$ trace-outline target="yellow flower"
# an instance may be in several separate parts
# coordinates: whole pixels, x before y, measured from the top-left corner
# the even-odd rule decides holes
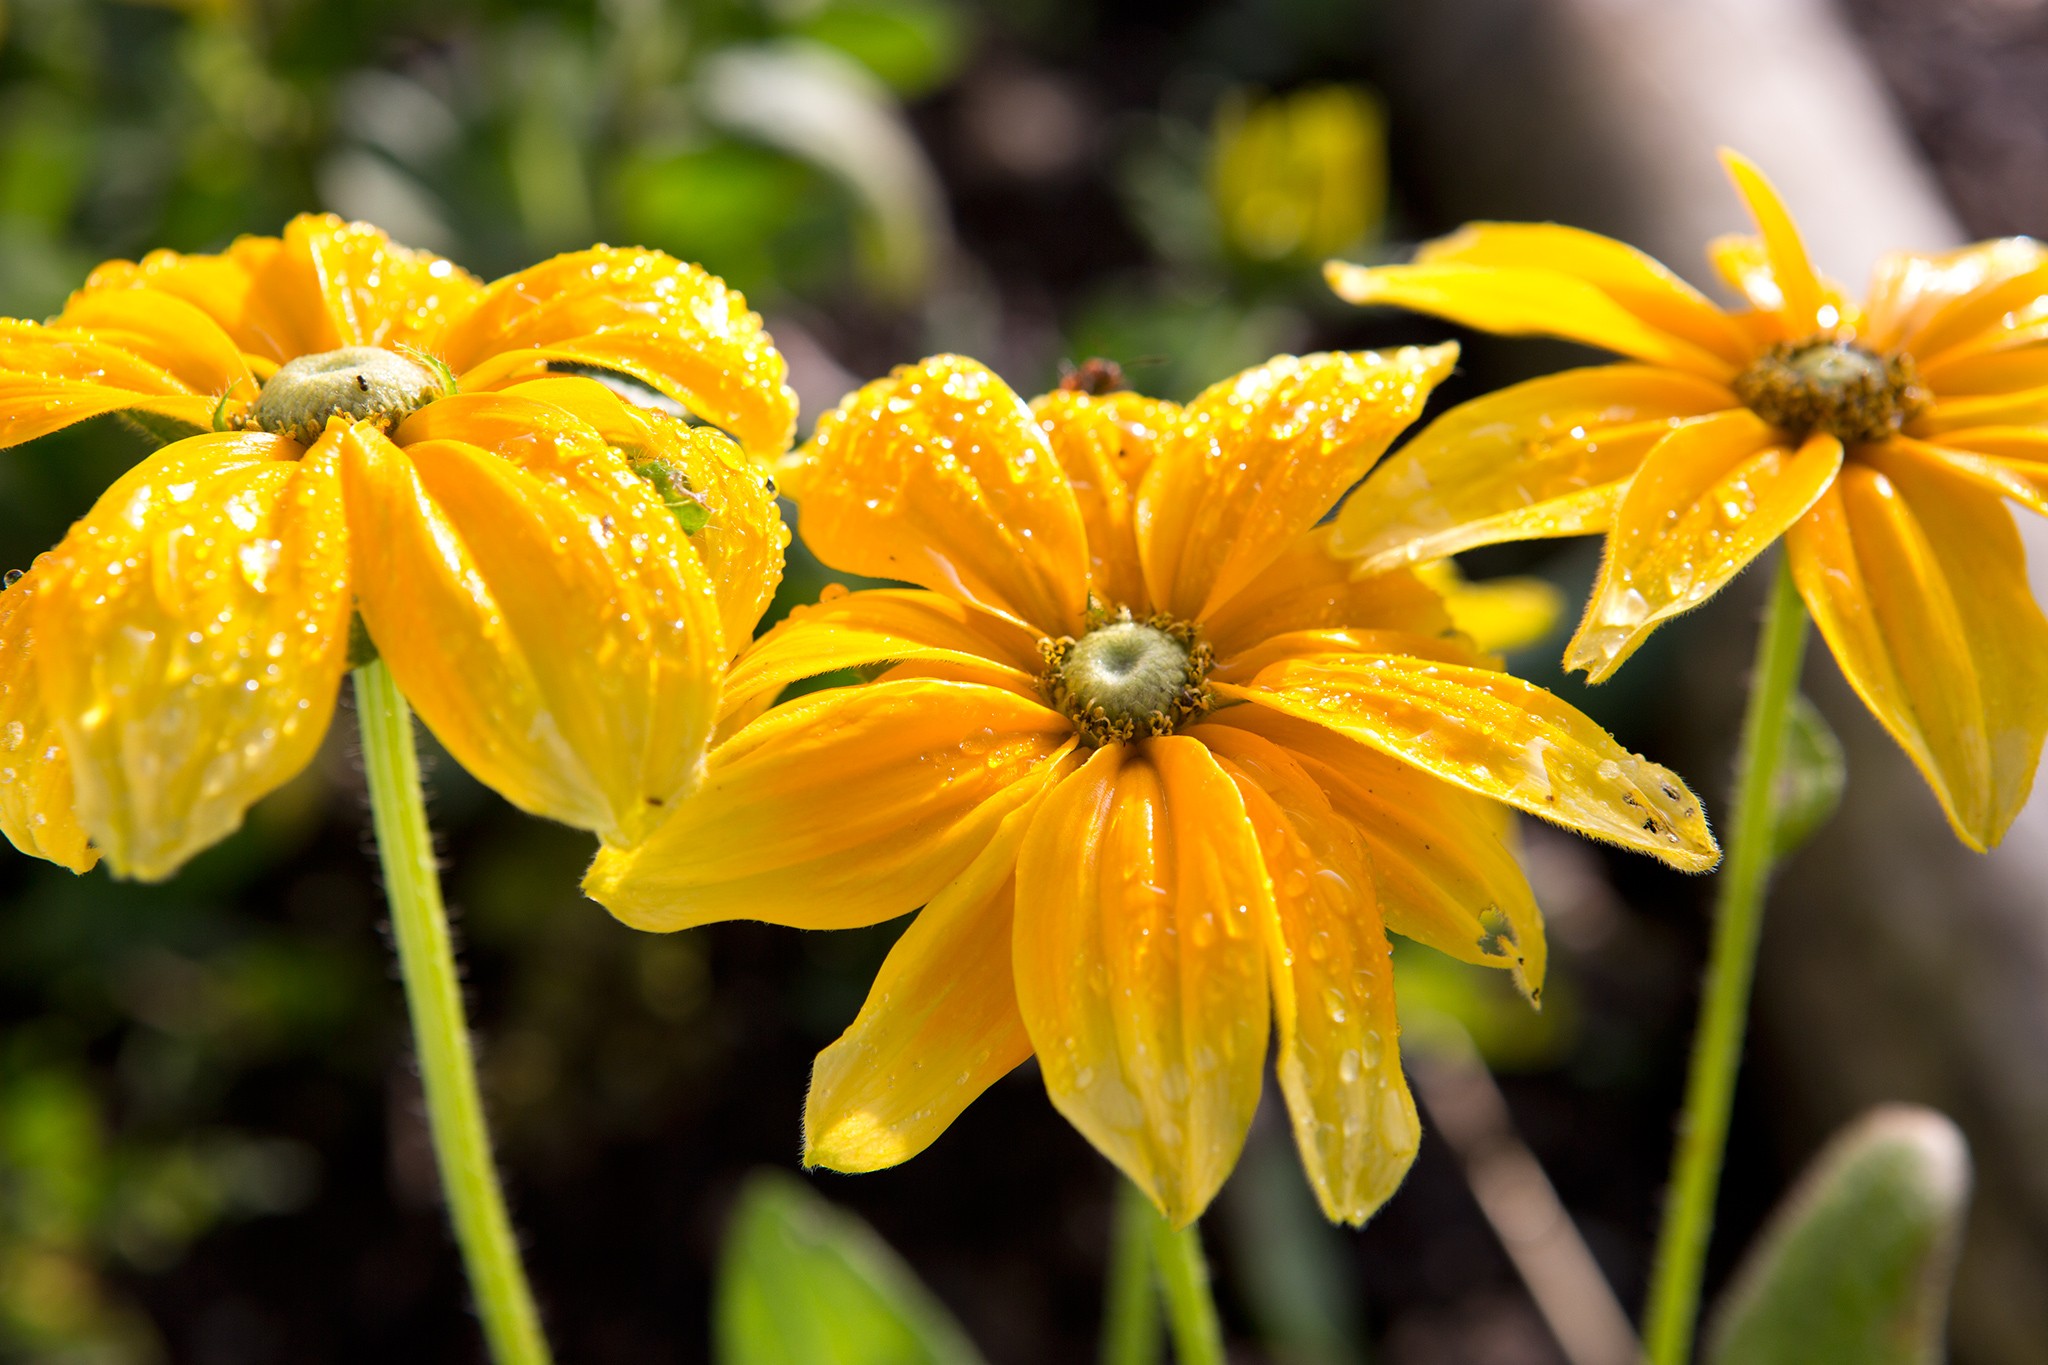
[[[1278,1071],[1310,1177],[1332,1219],[1361,1222],[1393,1191],[1414,1154],[1418,1123],[1398,1062],[1387,927],[1467,961],[1513,969],[1533,997],[1545,970],[1543,927],[1512,850],[1511,806],[1698,871],[1718,856],[1695,799],[1672,774],[1625,751],[1577,711],[1509,676],[1453,633],[1438,597],[1404,570],[1352,581],[1317,522],[1413,417],[1456,356],[1447,348],[1280,358],[1212,388],[1185,409],[1132,394],[1055,393],[1028,405],[975,361],[939,356],[863,388],[822,421],[796,475],[805,539],[827,564],[919,586],[830,595],[759,639],[735,664],[726,695],[729,736],[712,754],[702,792],[643,843],[600,852],[585,888],[628,924],[666,931],[737,917],[819,929],[871,924],[924,907],[890,954],[858,1019],[818,1060],[806,1112],[806,1161],[848,1171],[887,1167],[925,1148],[979,1092],[1034,1053],[1055,1105],[1179,1223],[1198,1215],[1232,1167],[1258,1097],[1270,1026],[1278,1026]],[[875,680],[769,705],[790,682],[844,668],[880,669]]]
[[[1239,93],[1226,100],[1218,111],[1208,185],[1225,241],[1234,251],[1258,261],[1311,261],[1356,246],[1378,228],[1384,212],[1386,189],[1385,115],[1377,100],[1361,87],[1337,85],[1312,88],[1269,99],[1248,99]]]
[[[1978,850],[1996,844],[2026,798],[2048,727],[2048,623],[2028,588],[2020,538],[2005,499],[2048,512],[2048,247],[2026,239],[1995,240],[1943,255],[1894,254],[1881,262],[1863,306],[1813,271],[1797,231],[1771,186],[1749,161],[1722,154],[1760,234],[1716,240],[1709,257],[1751,307],[1727,313],[1632,247],[1581,230],[1542,224],[1474,224],[1422,248],[1415,264],[1369,269],[1333,262],[1326,273],[1337,292],[1354,303],[1402,305],[1493,332],[1557,336],[1631,357],[1514,386],[1446,413],[1375,474],[1371,496],[1352,500],[1332,544],[1367,573],[1496,541],[1607,531],[1605,562],[1565,663],[1604,680],[1662,623],[1710,597],[1781,535],[1803,600],[1850,683],[1925,774],[1960,839]]]
[[[593,379],[548,375],[551,361],[634,374],[765,457],[787,448],[795,409],[781,359],[742,299],[699,268],[653,253],[602,248],[563,256],[490,285],[359,224],[301,216],[278,238],[242,238],[221,256],[157,255],[101,266],[49,325],[0,319],[0,444],[17,444],[100,412],[139,412],[215,431],[170,443],[116,482],[59,544],[0,593],[0,828],[20,849],[82,871],[102,853],[120,874],[157,879],[238,826],[248,806],[304,768],[327,728],[349,656],[354,615],[423,719],[459,762],[520,807],[623,840],[645,831],[695,784],[714,720],[719,675],[766,605],[786,539],[770,491],[739,446],[719,432],[630,406]]]

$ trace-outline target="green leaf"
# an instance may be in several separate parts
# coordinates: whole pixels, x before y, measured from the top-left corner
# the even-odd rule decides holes
[[[753,1174],[743,1188],[722,1255],[714,1304],[715,1358],[723,1365],[980,1365],[981,1358],[958,1325],[901,1260],[864,1222],[818,1197],[802,1180],[766,1169]]]
[[[1776,794],[1776,821],[1773,839],[1773,859],[1782,859],[1804,845],[1832,817],[1838,807],[1846,779],[1846,765],[1841,744],[1821,714],[1804,695],[1795,695],[1788,719]]]
[[[1952,1122],[1932,1109],[1890,1104],[1872,1111],[1833,1139],[1771,1218],[1717,1307],[1708,1337],[1707,1365],[1813,1365],[1817,1362],[1854,1362],[1858,1365],[1933,1365],[1941,1360],[1947,1300],[1971,1179],[1966,1141]]]

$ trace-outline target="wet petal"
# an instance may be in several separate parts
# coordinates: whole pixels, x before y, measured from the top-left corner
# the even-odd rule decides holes
[[[1437,419],[1386,461],[1346,503],[1337,516],[1332,552],[1358,560],[1362,572],[1405,566],[1502,541],[1583,534],[1604,530],[1624,486],[1650,448],[1683,419],[1740,406],[1726,386],[1692,376],[1629,364],[1574,370],[1520,384],[1459,406]]]
[[[395,349],[433,344],[453,316],[467,308],[482,287],[475,278],[438,255],[395,245],[383,231],[369,224],[347,222],[334,215],[297,216],[284,231],[285,252],[308,263],[341,346],[373,346]]]
[[[2048,514],[2048,429],[2012,426],[1965,429],[1943,435],[1937,444],[1896,437],[1897,446],[1923,459],[1934,460],[2003,497],[2010,498],[2039,513]]]
[[[281,238],[244,236],[219,255],[156,251],[137,262],[110,261],[95,269],[73,301],[111,290],[150,290],[182,300],[214,320],[242,353],[275,364],[297,356],[335,349],[346,344],[329,310],[316,268],[302,246],[291,250]]]
[[[1508,970],[1531,1001],[1539,1000],[1548,966],[1544,923],[1519,861],[1512,812],[1498,802],[1479,796],[1313,723],[1258,705],[1221,710],[1208,724],[1259,735],[1282,747],[1319,785],[1335,810],[1356,827],[1367,849],[1381,914],[1388,929],[1465,962]]]
[[[34,609],[38,679],[73,769],[78,817],[117,874],[154,880],[239,827],[248,806],[298,773],[313,756],[328,725],[346,660],[349,614],[348,557],[334,435],[309,450],[268,435],[207,435],[172,444],[116,481],[43,563]]]
[[[1969,339],[1965,333],[1984,330],[1986,319],[1959,329],[1956,305],[1981,300],[2014,278],[2029,275],[2048,265],[2048,250],[2029,238],[2017,237],[1980,242],[1948,253],[1895,252],[1881,258],[1875,270],[1868,303],[1868,344],[1880,351],[1905,350],[1924,364],[1935,358],[1938,348],[1925,330],[1940,317],[1939,331],[1954,332],[1956,341]]]
[[[1306,770],[1278,746],[1245,730],[1203,725],[1190,733],[1208,744],[1237,785],[1261,847],[1277,907],[1267,951],[1278,1036],[1276,1068],[1307,1175],[1327,1218],[1361,1225],[1393,1194],[1411,1165],[1420,1141],[1419,1120],[1400,1065],[1392,963],[1363,842],[1352,824],[1340,817]]]
[[[214,397],[229,395],[249,402],[258,388],[248,364],[234,343],[213,318],[184,300],[154,290],[106,290],[75,293],[52,327],[90,333],[93,338],[137,356],[172,377],[189,393]]]
[[[1001,618],[993,617],[937,593],[914,590],[872,590],[829,597],[814,605],[800,607],[755,643],[736,662],[726,681],[723,715],[758,715],[791,683],[835,671],[910,660],[935,660],[974,667],[988,684],[1036,699],[1041,662],[1033,636]]]
[[[2029,792],[2048,724],[2048,625],[2029,590],[2020,538],[1998,495],[1905,452],[1883,451],[1845,470],[1840,480],[1786,539],[1796,580],[1821,632],[1857,693],[1915,761],[1940,800],[1959,838],[1975,849],[1999,842]]]
[[[1018,1001],[1052,1101],[1082,1134],[1143,1189],[1177,1226],[1200,1215],[1235,1163],[1257,1101],[1270,1029],[1265,938],[1275,909],[1256,837],[1235,786],[1198,740],[1177,736],[1097,749],[1080,771],[1051,791],[1030,827],[1018,863],[1014,950]]]
[[[702,427],[627,402],[603,384],[581,377],[556,377],[516,385],[504,392],[561,407],[594,429],[646,478],[650,460],[666,467],[674,499],[655,489],[677,511],[677,500],[688,500],[687,544],[699,560],[718,598],[721,632],[729,655],[750,641],[779,584],[790,533],[780,516],[774,483],[730,438],[712,428]]]
[[[1165,436],[1179,424],[1179,405],[1127,392],[1099,396],[1063,389],[1032,400],[1031,408],[1072,489],[1085,527],[1090,563],[1090,590],[1105,604],[1138,607],[1147,601],[1135,536],[1135,489]]]
[[[397,430],[401,450],[364,427],[351,442],[344,470],[357,552],[359,609],[378,649],[424,722],[467,769],[521,808],[623,841],[645,833],[694,787],[714,724],[723,651],[715,594],[678,523],[648,485],[590,429],[560,408],[506,395],[468,394],[431,404]]]
[[[1722,310],[1654,258],[1620,241],[1581,229],[1556,224],[1476,222],[1424,245],[1416,252],[1415,263],[1561,272],[1589,283],[1644,322],[1738,368],[1747,363],[1752,348],[1747,337]]]
[[[71,765],[36,676],[31,600],[44,578],[40,566],[0,590],[0,831],[19,850],[83,874],[99,861],[75,812]]]
[[[817,1057],[805,1110],[804,1163],[848,1172],[873,1171],[898,1164],[928,1147],[975,1098],[1031,1055],[1031,1044],[1017,1005],[1011,950],[1016,864],[1020,844],[1046,788],[1006,816],[985,849],[916,916],[887,956],[854,1023]]]
[[[1496,334],[1550,336],[1711,378],[1726,379],[1737,368],[1730,362],[1656,326],[1588,280],[1562,270],[1454,264],[1424,264],[1365,267],[1333,261],[1325,266],[1326,281],[1341,298],[1358,305],[1402,307]]]
[[[1273,636],[1297,631],[1346,628],[1403,631],[1426,636],[1445,634],[1453,627],[1441,596],[1406,569],[1356,576],[1351,565],[1330,552],[1335,526],[1322,526],[1294,538],[1257,579],[1206,616],[1201,627],[1220,660],[1227,662]]]
[[[1397,656],[1334,656],[1276,662],[1249,685],[1217,684],[1218,696],[1254,702],[1314,722],[1467,789],[1576,830],[1654,856],[1684,871],[1707,871],[1720,856],[1695,798],[1673,773],[1625,750],[1586,716],[1538,687],[1490,670],[1438,661]]]
[[[197,393],[172,373],[96,333],[0,318],[0,448],[21,444],[91,417],[110,412],[143,409],[202,429],[210,424],[216,397]]]
[[[1164,441],[1138,492],[1137,515],[1139,553],[1154,606],[1185,618],[1200,618],[1255,582],[1295,539],[1313,527],[1415,417],[1456,360],[1455,346],[1276,358],[1210,388],[1187,407],[1178,428]]]
[[[951,682],[910,681],[820,692],[772,710],[713,752],[702,791],[645,840],[629,848],[601,850],[584,882],[585,891],[629,925],[663,932],[728,919],[755,919],[807,928],[850,928],[907,913],[931,899],[983,851],[1008,813],[1029,800],[1073,741],[1072,725],[1057,712],[997,689]]]
[[[821,560],[847,572],[909,581],[1010,616],[1052,636],[1078,630],[1088,593],[1089,549],[1082,515],[1064,472],[1031,412],[1003,381],[975,360],[938,355],[867,385],[821,420],[797,473],[802,535]]]
[[[1781,433],[1744,410],[1688,422],[1653,448],[1619,504],[1587,611],[1565,654],[1566,668],[1585,670],[1593,683],[1608,679],[1663,621],[1694,608],[1717,592],[1804,514],[1840,470],[1845,452],[1832,436],[1814,435],[1796,450],[1786,448]]]
[[[1828,291],[1813,268],[1796,227],[1777,192],[1755,163],[1724,147],[1720,155],[1724,167],[1757,223],[1772,281],[1783,302],[1776,310],[1791,337],[1801,338],[1831,329],[1840,320],[1839,309],[1831,305]]]
[[[702,268],[656,252],[601,247],[560,256],[494,282],[454,317],[438,348],[467,391],[535,377],[551,362],[568,362],[631,375],[670,397],[696,416],[727,431],[755,458],[770,458],[787,450],[794,432],[797,399],[786,383],[787,365],[742,296]]]

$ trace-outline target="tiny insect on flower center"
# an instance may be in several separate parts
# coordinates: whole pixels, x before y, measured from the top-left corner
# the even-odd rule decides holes
[[[1214,657],[1193,626],[1161,614],[1138,619],[1126,607],[1113,613],[1091,608],[1087,630],[1080,636],[1041,641],[1040,650],[1047,664],[1039,682],[1050,703],[1072,720],[1081,739],[1091,747],[1172,733],[1207,714],[1213,702],[1207,679]]]
[[[1733,382],[1737,397],[1760,418],[1801,440],[1816,432],[1831,434],[1848,445],[1887,440],[1928,406],[1929,397],[1919,383],[1912,357],[1902,354],[1886,357],[1846,342],[1821,340],[1775,344],[1756,358]]]
[[[332,415],[369,423],[388,433],[411,414],[447,393],[444,381],[425,366],[395,352],[375,347],[352,347],[297,357],[280,366],[265,384],[240,424],[310,443],[318,439]]]

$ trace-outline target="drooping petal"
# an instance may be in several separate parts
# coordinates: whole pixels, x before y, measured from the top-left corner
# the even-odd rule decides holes
[[[1412,565],[1501,541],[1585,534],[1605,530],[1623,488],[1650,448],[1681,420],[1740,406],[1726,386],[1690,375],[1631,365],[1609,365],[1575,370],[1526,382],[1466,403],[1439,417],[1385,462],[1345,504],[1336,518],[1332,552],[1357,560],[1362,573]]]
[[[1557,586],[1536,576],[1510,576],[1474,582],[1465,578],[1454,559],[1442,559],[1417,566],[1415,577],[1440,595],[1453,627],[1483,652],[1496,653],[1530,647],[1549,635],[1562,614],[1564,598]]]
[[[1258,705],[1220,710],[1207,725],[1257,734],[1282,747],[1319,785],[1335,810],[1355,826],[1366,845],[1381,914],[1388,929],[1465,962],[1507,970],[1530,1000],[1539,1001],[1548,963],[1544,923],[1517,856],[1513,813],[1499,802],[1479,796],[1314,723]]]
[[[928,1147],[975,1098],[1031,1055],[1031,1042],[1017,1005],[1011,947],[1018,848],[1047,787],[1036,795],[1006,816],[981,854],[921,910],[889,952],[854,1023],[817,1057],[804,1113],[804,1164],[849,1172],[873,1171],[898,1164]]]
[[[1806,512],[1841,469],[1844,446],[1832,436],[1815,433],[1794,451],[1783,444],[1783,434],[1745,410],[1688,422],[1652,449],[1617,508],[1600,571],[1583,618],[1565,653],[1566,668],[1585,670],[1591,682],[1604,681],[1629,658],[1659,624],[1702,603],[1730,581]]]
[[[1276,1068],[1306,1172],[1326,1216],[1333,1221],[1361,1225],[1394,1193],[1415,1157],[1421,1126],[1400,1065],[1391,954],[1379,913],[1365,847],[1355,828],[1339,816],[1311,776],[1280,747],[1245,730],[1201,725],[1189,733],[1204,740],[1236,783],[1259,841],[1277,906],[1267,951],[1278,1036]]]
[[[803,538],[821,560],[847,572],[907,580],[1013,618],[1052,636],[1079,629],[1089,584],[1089,548],[1081,511],[1061,465],[1029,409],[998,376],[963,356],[937,356],[898,370],[856,392],[821,420],[796,477]]]
[[[1851,467],[1787,538],[1793,573],[1810,612],[1852,686],[1919,766],[1963,842],[1982,850],[1998,843],[2029,792],[2048,724],[2048,624],[2030,593],[2018,530],[1996,494],[1908,453],[1884,450]]]
[[[1419,248],[1414,259],[1421,265],[1457,265],[1560,272],[1589,283],[1644,322],[1738,368],[1747,363],[1752,349],[1748,338],[1721,309],[1654,258],[1615,239],[1581,229],[1550,223],[1474,222]]]
[[[1341,655],[1284,660],[1264,670],[1252,685],[1217,684],[1218,696],[1249,701],[1317,723],[1471,791],[1589,835],[1644,852],[1685,871],[1705,871],[1720,857],[1697,801],[1675,774],[1625,750],[1585,715],[1540,688],[1491,670],[1432,660],[1394,656]]]
[[[1942,435],[1938,444],[1897,437],[1896,445],[1920,458],[1936,461],[2001,496],[2010,498],[2038,513],[2048,514],[2048,430],[2036,427],[2009,426],[1966,429]]]
[[[658,482],[655,490],[676,514],[718,598],[721,632],[729,655],[750,641],[779,584],[790,534],[779,513],[774,483],[728,436],[627,402],[605,385],[582,377],[555,377],[512,386],[506,394],[545,402],[568,411],[595,430],[644,476],[669,482],[667,493]]]
[[[1276,912],[1257,840],[1235,786],[1198,740],[1174,736],[1103,748],[1049,794],[1030,827],[1019,858],[1013,947],[1018,1002],[1052,1100],[1066,1117],[1180,1226],[1200,1215],[1235,1163],[1257,1101],[1269,1030],[1265,927]]]
[[[589,428],[561,408],[507,395],[465,394],[428,405],[386,440],[365,426],[350,436],[344,465],[362,618],[381,655],[422,719],[461,764],[516,805],[617,841],[639,837],[694,787],[711,736],[724,654],[715,594],[677,521],[650,486]]]
[[[1879,259],[1868,296],[1868,345],[1880,352],[1902,350],[1912,354],[1923,366],[1937,357],[1939,347],[1925,329],[1942,317],[1941,331],[1949,331],[1958,318],[1951,310],[1958,304],[1982,299],[2012,279],[2034,273],[2048,263],[2048,249],[2029,238],[2015,237],[1981,242],[1947,253],[1896,252]]]
[[[1341,298],[1358,305],[1402,307],[1495,334],[1551,336],[1712,379],[1729,379],[1737,368],[1727,360],[1653,324],[1588,280],[1562,270],[1455,264],[1424,264],[1365,267],[1332,261],[1325,266],[1326,281]]]
[[[31,599],[44,579],[39,566],[0,590],[0,831],[19,850],[83,874],[99,861],[75,812],[72,768],[36,677]]]
[[[437,349],[468,391],[533,378],[550,362],[568,362],[631,375],[678,402],[691,413],[731,434],[753,457],[770,458],[787,450],[794,432],[797,399],[786,383],[787,364],[742,296],[700,267],[657,252],[602,247],[562,255],[492,283],[453,317]]]
[[[209,425],[217,399],[197,392],[169,371],[92,332],[0,318],[0,448],[18,445],[103,413],[141,409],[202,429]]]
[[[33,609],[38,681],[72,767],[79,821],[118,874],[152,880],[168,876],[187,859],[237,828],[249,806],[303,769],[326,732],[346,662],[349,615],[349,553],[338,474],[338,436],[332,433],[310,450],[269,435],[205,435],[170,445],[116,481],[43,563]]]
[[[1774,187],[1755,164],[1726,147],[1720,153],[1723,166],[1756,221],[1773,282],[1783,302],[1776,311],[1783,320],[1788,336],[1801,338],[1830,329],[1839,319],[1839,310],[1831,308],[1827,290],[1813,268],[1796,227]]]
[[[1073,744],[1073,726],[1063,715],[1010,693],[971,684],[912,680],[825,691],[795,700],[768,713],[713,752],[703,788],[646,839],[628,848],[601,850],[584,881],[585,891],[629,925],[661,932],[740,917],[808,928],[850,928],[895,917],[926,903],[979,856],[1007,814],[1031,798]]]
[[[751,717],[772,703],[788,684],[835,671],[909,660],[935,660],[975,667],[982,682],[1036,698],[1036,678],[1042,667],[1033,636],[1010,622],[978,611],[941,594],[918,590],[870,590],[841,594],[797,609],[743,653],[727,676],[723,715]]]
[[[1135,536],[1135,491],[1163,439],[1180,421],[1179,405],[1125,391],[1100,396],[1062,389],[1032,400],[1031,408],[1072,489],[1085,526],[1089,553],[1091,592],[1106,605],[1139,607],[1147,601]]]
[[[1226,662],[1272,637],[1296,631],[1345,628],[1402,631],[1425,636],[1442,635],[1453,628],[1442,597],[1405,568],[1360,576],[1330,550],[1337,527],[1329,524],[1292,538],[1279,556],[1252,583],[1223,602],[1203,619],[1202,627],[1219,660]]]
[[[1457,359],[1455,345],[1401,350],[1280,357],[1211,387],[1186,408],[1178,428],[1164,441],[1140,486],[1136,508],[1139,555],[1154,606],[1184,618],[1198,619],[1253,583],[1298,537],[1312,528],[1414,418]]]

